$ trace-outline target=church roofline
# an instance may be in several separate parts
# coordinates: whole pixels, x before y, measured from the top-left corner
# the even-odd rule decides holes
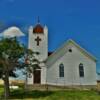
[[[84,53],[95,61],[97,61],[97,58],[85,49],[75,42],[74,40],[70,39],[67,41],[71,42],[82,51],[84,52],[82,53]]]
[[[96,57],[91,54],[79,45],[74,41],[74,40],[70,39],[62,45],[60,45],[62,46],[55,51],[55,52],[50,55],[46,61],[47,66],[48,64],[48,63],[50,60],[53,60],[51,59],[55,57],[55,55],[59,54],[59,50],[60,51],[70,43],[71,43],[77,47],[81,52],[91,59],[96,62],[97,61]],[[58,58],[54,58],[56,59],[53,61],[51,61],[51,63],[50,64],[54,62],[62,56],[62,54],[61,56],[60,54]]]

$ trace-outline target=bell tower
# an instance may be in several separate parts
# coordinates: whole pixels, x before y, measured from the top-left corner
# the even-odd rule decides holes
[[[34,51],[35,52],[39,52],[39,55],[35,56],[37,57],[39,61],[45,61],[47,59],[48,55],[48,29],[46,25],[44,26],[41,25],[38,17],[38,22],[37,23],[33,28],[32,25],[29,29],[29,35],[28,44],[28,48]]]

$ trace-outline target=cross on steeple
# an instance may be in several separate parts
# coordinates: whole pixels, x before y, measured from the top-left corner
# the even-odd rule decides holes
[[[37,43],[37,45],[38,47],[41,40],[41,37],[40,39],[38,35],[37,38],[35,40]]]

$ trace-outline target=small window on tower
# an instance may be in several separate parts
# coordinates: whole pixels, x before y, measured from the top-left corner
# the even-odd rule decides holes
[[[29,72],[28,77],[28,78],[32,78],[32,76]]]

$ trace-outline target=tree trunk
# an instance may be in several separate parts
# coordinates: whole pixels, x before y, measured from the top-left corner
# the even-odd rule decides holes
[[[24,87],[26,93],[27,89],[27,74],[26,72],[25,84],[25,89]]]
[[[10,72],[6,71],[4,79],[4,85],[5,95],[5,99],[7,100],[9,98],[10,94],[9,81],[9,73]]]

